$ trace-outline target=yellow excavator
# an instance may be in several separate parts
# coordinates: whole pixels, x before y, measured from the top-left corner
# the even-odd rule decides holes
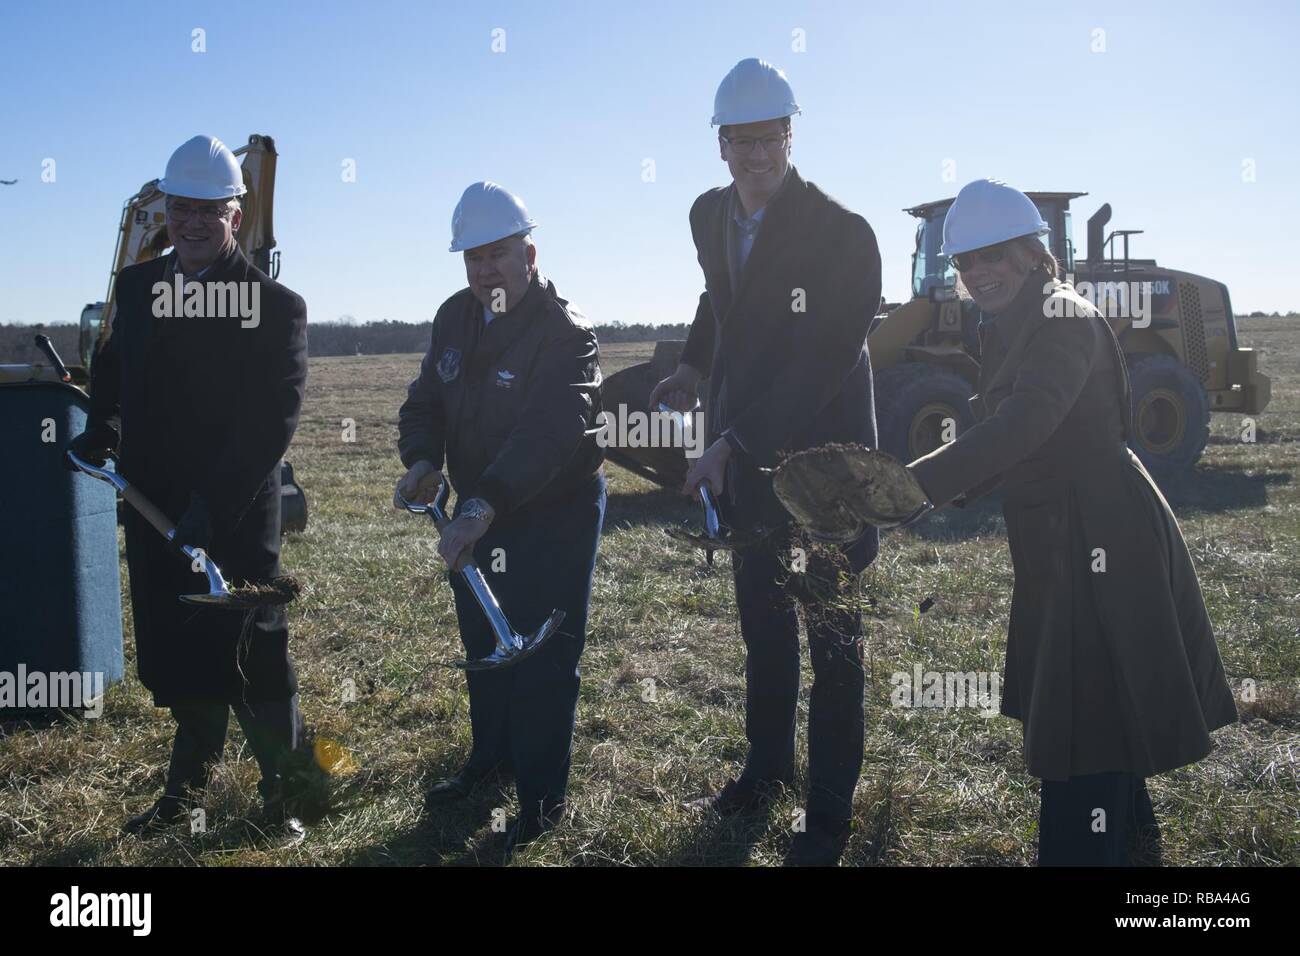
[[[1165,478],[1191,469],[1207,444],[1211,412],[1257,415],[1269,404],[1270,379],[1258,370],[1258,352],[1240,347],[1228,291],[1224,283],[1129,256],[1129,241],[1142,230],[1117,230],[1105,235],[1112,208],[1104,203],[1088,221],[1086,258],[1076,261],[1069,204],[1086,192],[1029,192],[1051,231],[1045,239],[1060,265],[1060,277],[1090,295],[1108,317],[1126,355],[1132,387],[1135,432],[1130,444],[1151,472]],[[912,299],[905,304],[883,305],[869,332],[880,447],[908,462],[953,439],[974,422],[968,403],[977,386],[979,369],[978,307],[957,293],[955,271],[940,252],[944,219],[952,197],[904,209],[919,220],[912,260]],[[673,371],[685,343],[678,341],[658,342],[651,362],[624,369],[605,380],[605,407],[644,408],[653,384]],[[671,486],[684,480],[686,464],[681,449],[609,448],[609,459],[649,479]]]
[[[144,184],[123,206],[106,301],[86,305],[81,312],[79,342],[80,366],[63,366],[47,342],[40,345],[52,362],[50,366],[0,366],[0,381],[17,376],[32,380],[66,381],[84,388],[88,385],[94,360],[110,332],[116,304],[115,295],[116,278],[123,268],[161,256],[171,247],[165,225],[165,197],[156,178]],[[273,204],[277,153],[271,136],[251,134],[247,144],[232,152],[239,160],[247,193],[241,197],[242,223],[236,238],[241,250],[256,267],[275,279],[279,273],[279,258],[273,231]],[[291,465],[286,461],[281,463],[282,495],[282,532],[301,531],[307,526],[307,500],[300,486],[295,482]]]

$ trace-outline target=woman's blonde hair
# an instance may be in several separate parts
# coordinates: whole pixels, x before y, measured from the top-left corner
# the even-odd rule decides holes
[[[1042,267],[1048,270],[1053,277],[1057,276],[1059,265],[1053,254],[1042,242],[1038,237],[1029,235],[1010,240],[1009,244],[1014,254],[1019,256],[1022,262],[1031,271],[1035,268]]]

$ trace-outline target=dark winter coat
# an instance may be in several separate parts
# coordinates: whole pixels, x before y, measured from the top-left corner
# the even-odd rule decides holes
[[[442,469],[444,459],[459,502],[477,496],[494,507],[494,527],[512,524],[531,509],[571,497],[577,492],[594,494],[604,454],[597,440],[601,377],[596,337],[584,314],[561,296],[549,280],[537,273],[523,298],[510,310],[485,323],[482,306],[467,287],[444,302],[434,318],[431,346],[399,412],[399,455],[407,468],[423,459]]]
[[[968,491],[977,494],[1001,485],[1015,579],[1001,712],[1023,722],[1026,763],[1031,774],[1050,780],[1120,770],[1146,777],[1199,760],[1211,750],[1210,732],[1238,719],[1188,549],[1168,504],[1126,442],[1132,423],[1125,361],[1110,326],[1092,305],[1042,270],[1036,270],[1006,311],[981,326],[982,358],[979,393],[971,402],[978,422],[955,441],[914,462],[910,468],[937,507]]]
[[[788,453],[837,441],[876,447],[877,442],[871,368],[866,345],[867,331],[880,303],[881,263],[874,233],[864,218],[849,211],[790,168],[786,181],[765,207],[764,217],[737,287],[732,286],[728,238],[735,185],[710,190],[696,199],[689,218],[705,285],[681,361],[709,375],[708,426],[710,441],[729,429],[742,447],[729,458],[724,510],[728,522],[737,527],[776,529],[791,521],[771,488],[771,476],[759,470],[772,468]],[[878,532],[870,528],[847,551],[854,570],[872,562],[878,550]]]
[[[173,281],[175,254],[124,269],[116,279],[117,307],[112,332],[93,367],[91,425],[120,417],[120,473],[176,522],[198,492],[211,510],[214,535],[207,552],[229,581],[262,580],[279,573],[280,527],[279,463],[296,429],[307,373],[306,308],[303,299],[252,266],[237,247],[211,267],[201,281],[261,284],[257,319],[198,317],[156,318],[154,283]],[[247,623],[243,612],[181,604],[177,595],[206,591],[206,580],[129,506],[123,509],[139,675],[159,706],[202,701],[235,703],[284,699],[296,693],[296,677],[288,656],[287,618],[283,609],[262,609]]]

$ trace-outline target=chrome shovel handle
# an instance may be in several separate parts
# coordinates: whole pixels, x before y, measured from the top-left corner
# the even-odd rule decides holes
[[[68,449],[65,456],[81,471],[113,486],[119,493],[123,493],[128,486],[128,482],[114,471],[110,471],[106,467],[93,465],[83,460],[72,451]]]
[[[439,528],[448,521],[445,511],[445,507],[449,497],[450,489],[447,482],[444,478],[440,483],[433,501],[426,504],[422,503],[413,503],[404,498],[400,492],[395,492],[395,501],[399,506],[412,513],[421,514],[428,514]]]
[[[721,523],[715,497],[706,481],[702,481],[698,486],[698,492],[703,506],[705,518],[705,527],[708,537],[715,539],[721,539]]]
[[[459,570],[492,628],[498,652],[513,653],[522,648],[523,642],[513,631],[500,606],[477,565],[471,560]],[[447,522],[445,508],[450,489],[447,481],[443,479],[432,501],[426,504],[411,503],[398,492],[394,493],[396,502],[408,512],[429,515],[440,531]]]

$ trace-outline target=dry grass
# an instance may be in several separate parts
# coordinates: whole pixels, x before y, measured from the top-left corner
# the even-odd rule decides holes
[[[468,754],[467,700],[461,674],[429,663],[459,655],[449,588],[435,564],[428,523],[391,510],[397,410],[418,355],[313,360],[306,409],[290,457],[312,505],[309,529],[285,542],[285,564],[305,585],[289,614],[306,716],[319,738],[338,742],[342,805],[291,850],[259,849],[244,838],[243,821],[257,810],[256,769],[237,727],[206,803],[209,831],[140,841],[118,834],[123,819],[147,806],[161,788],[173,726],[135,679],[128,637],[128,680],[109,691],[103,719],[5,726],[0,763],[0,862],[9,864],[168,865],[494,863],[502,840],[491,823],[513,814],[510,782],[483,788],[469,804],[421,821],[424,789]],[[567,823],[518,858],[528,864],[774,864],[784,854],[805,780],[774,804],[768,817],[729,823],[688,817],[677,805],[734,775],[745,753],[743,658],[725,555],[714,570],[665,539],[664,525],[696,518],[691,504],[610,466],[611,497],[586,650]],[[1231,681],[1255,681],[1255,701],[1242,704],[1243,723],[1217,732],[1215,753],[1199,764],[1153,779],[1150,788],[1164,827],[1166,860],[1174,864],[1293,864],[1300,860],[1300,798],[1298,794],[1300,598],[1300,328],[1283,320],[1248,320],[1241,338],[1266,352],[1261,364],[1274,379],[1273,405],[1261,418],[1258,444],[1240,444],[1236,416],[1216,417],[1212,444],[1193,479],[1168,490],[1196,560]],[[901,712],[890,707],[890,673],[912,669],[998,671],[1003,663],[1010,571],[999,511],[989,506],[938,516],[913,532],[887,534],[881,559],[867,573],[867,740],[847,863],[868,865],[1031,864],[1035,856],[1037,782],[1023,771],[1018,723],[968,710]],[[646,355],[646,346],[614,346],[606,352],[606,373]],[[341,440],[348,417],[356,422],[356,442]],[[922,617],[914,609],[927,596],[936,604]]]

